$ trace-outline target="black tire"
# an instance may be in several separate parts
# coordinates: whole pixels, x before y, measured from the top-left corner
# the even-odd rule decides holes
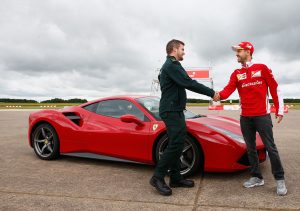
[[[40,159],[47,160],[51,160],[55,159],[59,157],[59,140],[56,131],[51,125],[47,123],[44,123],[36,127],[32,133],[32,143],[35,153]]]
[[[201,147],[200,147],[196,144],[194,139],[188,135],[187,134],[184,144],[184,148],[182,154],[180,158],[181,162],[181,169],[180,173],[184,176],[188,176],[192,175],[198,171],[200,171],[203,173],[204,158],[203,153]],[[162,152],[166,149],[168,142],[168,138],[167,134],[164,134],[159,140],[156,146],[155,153],[155,158],[157,162],[162,154]]]

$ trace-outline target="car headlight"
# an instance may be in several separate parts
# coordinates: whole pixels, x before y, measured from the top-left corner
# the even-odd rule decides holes
[[[210,125],[206,125],[206,126],[219,132],[235,140],[236,141],[244,144],[245,142],[244,138],[243,137],[243,136],[238,135],[230,131],[223,129]]]

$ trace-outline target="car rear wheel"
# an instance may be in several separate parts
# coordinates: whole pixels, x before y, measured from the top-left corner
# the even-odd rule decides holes
[[[51,160],[57,158],[59,155],[59,142],[57,134],[55,130],[51,125],[47,123],[43,123],[36,128],[35,129],[32,134],[33,140],[33,147],[36,154],[40,159],[47,160]]]
[[[184,142],[184,147],[182,153],[180,157],[180,167],[181,165],[180,173],[185,176],[188,176],[194,174],[197,170],[202,171],[203,169],[203,153],[201,148],[197,146],[197,145],[194,140],[194,139],[189,136],[186,136],[186,138]],[[165,135],[161,137],[157,144],[155,154],[157,162],[161,157],[168,144],[169,139],[168,138],[167,134],[165,134]]]

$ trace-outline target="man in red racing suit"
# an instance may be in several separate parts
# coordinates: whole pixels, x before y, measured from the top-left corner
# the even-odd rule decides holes
[[[256,132],[259,133],[265,146],[271,161],[272,171],[277,183],[277,195],[285,195],[287,192],[284,179],[284,171],[280,159],[278,151],[273,138],[272,122],[270,114],[270,108],[268,96],[268,91],[270,91],[276,110],[275,115],[279,123],[283,117],[283,100],[280,94],[276,80],[275,80],[271,70],[265,64],[255,64],[251,62],[254,49],[253,45],[249,42],[241,42],[239,45],[231,47],[236,53],[238,62],[242,64],[241,68],[234,71],[231,75],[229,82],[219,94],[219,99],[226,99],[235,91],[236,87],[240,96],[241,112],[240,121],[241,129],[247,148],[248,157],[251,167],[250,169],[252,177],[243,184],[247,188],[264,185],[264,181],[259,166],[259,161],[256,148]]]

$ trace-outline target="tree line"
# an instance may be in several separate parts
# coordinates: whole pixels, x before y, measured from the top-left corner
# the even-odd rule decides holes
[[[40,103],[86,103],[87,101],[86,99],[82,99],[76,98],[65,100],[66,99],[57,98],[53,98],[53,99],[41,101]],[[38,101],[29,99],[18,99],[4,98],[0,98],[0,103],[39,103]],[[189,98],[187,99],[187,103],[208,103],[211,101],[209,100]],[[286,98],[288,99],[284,99],[284,103],[300,103],[300,99],[298,99]],[[227,103],[231,103],[235,104],[239,103],[239,99],[234,99],[230,100],[226,100],[221,102]],[[274,100],[270,99],[270,103],[273,103],[273,101]]]
[[[40,103],[84,103],[88,101],[86,99],[82,99],[76,98],[65,100],[66,99],[57,98],[53,98],[53,99],[41,101]],[[2,98],[1,98],[0,99],[0,104],[1,102],[4,103],[39,103],[39,102],[35,100],[21,99]]]

